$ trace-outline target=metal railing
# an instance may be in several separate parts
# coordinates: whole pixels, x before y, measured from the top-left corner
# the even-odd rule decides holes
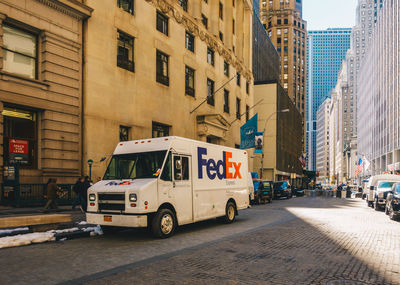
[[[46,193],[46,184],[18,184],[15,186],[6,186],[3,184],[1,184],[1,190],[0,205],[19,207],[44,206],[47,200],[45,197]],[[60,205],[67,205],[72,204],[76,194],[72,190],[73,184],[57,184],[61,191],[58,192],[58,196],[57,203]]]

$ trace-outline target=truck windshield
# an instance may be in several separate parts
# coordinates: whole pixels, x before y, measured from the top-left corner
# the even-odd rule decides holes
[[[379,181],[378,188],[391,188],[395,182],[393,182],[381,181],[380,183]]]
[[[163,162],[167,151],[156,151],[154,152],[137,153],[129,154],[113,155],[113,156],[104,175],[103,180],[126,179],[151,178],[156,178],[160,173]]]

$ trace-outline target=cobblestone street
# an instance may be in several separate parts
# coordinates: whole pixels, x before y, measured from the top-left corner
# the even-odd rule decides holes
[[[174,237],[166,240],[155,240],[145,231],[124,231],[112,235],[61,242],[6,249],[1,251],[0,270],[0,280],[2,284],[20,283],[31,284],[43,283],[90,284],[352,284],[400,284],[400,224],[391,220],[383,213],[367,208],[365,201],[354,199],[350,200],[330,198],[295,198],[290,200],[275,201],[271,204],[256,206],[240,213],[237,221],[231,225],[222,225],[213,220],[183,227],[179,231]],[[19,268],[24,268],[22,275]]]

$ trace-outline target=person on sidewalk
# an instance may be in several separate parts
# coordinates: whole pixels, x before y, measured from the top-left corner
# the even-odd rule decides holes
[[[85,213],[87,210],[87,201],[88,189],[91,185],[89,176],[85,176],[83,184],[83,188],[82,197],[83,197],[81,207],[82,205],[82,209]]]
[[[84,196],[83,198],[84,188],[84,177],[79,177],[73,188],[74,193],[75,191],[76,197],[72,205],[72,210],[75,210],[76,205],[81,205],[83,204]]]
[[[58,209],[57,203],[56,202],[57,196],[57,192],[59,189],[59,188],[56,183],[57,179],[55,178],[50,178],[48,181],[46,189],[47,198],[48,200],[44,208],[45,212],[49,210],[49,208],[54,209]]]

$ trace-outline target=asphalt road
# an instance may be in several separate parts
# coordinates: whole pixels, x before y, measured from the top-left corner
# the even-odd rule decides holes
[[[400,284],[400,224],[389,220],[383,212],[378,212],[366,207],[365,202],[357,199],[315,198],[294,198],[289,200],[275,201],[271,204],[257,206],[241,211],[234,224],[226,225],[212,220],[181,227],[173,237],[165,240],[154,239],[146,230],[127,230],[110,235],[19,247],[0,250],[0,284],[7,284],[160,284]]]

